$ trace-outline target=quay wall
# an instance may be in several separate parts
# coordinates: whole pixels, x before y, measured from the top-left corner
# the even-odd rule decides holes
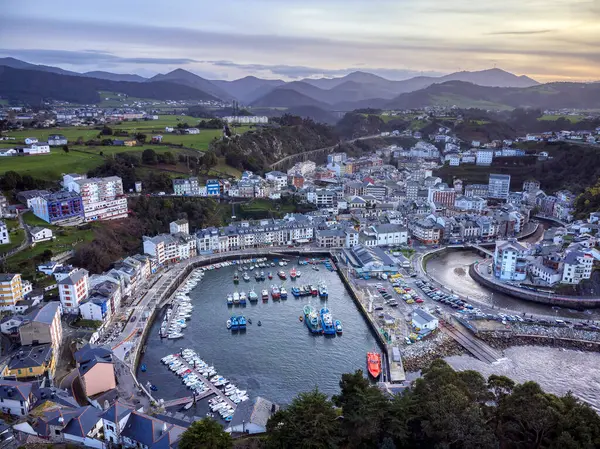
[[[476,263],[469,266],[469,273],[471,277],[479,283],[493,290],[521,299],[554,306],[558,306],[570,308],[596,308],[600,307],[600,298],[594,297],[572,297],[560,296],[532,291],[501,284],[494,282],[480,274],[476,268]]]

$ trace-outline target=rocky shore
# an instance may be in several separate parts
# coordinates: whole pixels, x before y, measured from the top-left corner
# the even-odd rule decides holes
[[[455,355],[460,355],[464,353],[464,349],[450,337],[438,330],[437,334],[425,340],[402,348],[402,360],[404,368],[406,372],[416,372],[429,365],[433,360]]]
[[[600,352],[600,343],[581,341],[557,337],[541,336],[519,336],[500,333],[489,332],[477,334],[479,338],[491,346],[497,349],[503,350],[509,347],[518,346],[538,346],[559,347],[567,349],[581,350],[585,351]]]

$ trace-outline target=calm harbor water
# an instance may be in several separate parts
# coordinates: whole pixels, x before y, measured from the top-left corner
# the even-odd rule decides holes
[[[214,366],[218,373],[249,393],[250,397],[261,396],[281,404],[289,403],[299,392],[311,390],[316,386],[328,395],[338,393],[341,374],[365,368],[366,352],[377,349],[377,343],[368,326],[337,274],[330,272],[321,266],[319,271],[312,270],[310,266],[298,266],[296,257],[285,267],[269,267],[265,272],[271,271],[275,277],[272,281],[256,282],[252,273],[250,282],[241,281],[238,287],[232,281],[234,266],[206,272],[204,278],[190,294],[194,308],[192,317],[184,331],[184,338],[173,340],[159,339],[160,318],[154,323],[147,341],[147,349],[141,361],[147,365],[149,371],[137,373],[142,383],[149,381],[159,388],[155,397],[167,399],[188,396],[189,392],[174,373],[170,372],[160,361],[162,357],[177,352],[182,348],[192,348],[208,363]],[[329,337],[311,335],[304,323],[299,321],[303,306],[309,302],[318,310],[326,303],[334,318],[343,321],[343,336]],[[248,293],[253,286],[260,298],[261,290],[283,282],[288,292],[288,300],[249,303],[246,307],[227,307],[226,296],[236,290]],[[327,283],[330,298],[326,301],[314,297],[297,299],[291,295],[291,287],[296,284],[316,284],[321,280]],[[233,333],[226,328],[226,321],[233,314],[242,314],[253,321],[243,333]],[[296,282],[289,279],[289,272],[294,266],[303,273]],[[287,281],[280,281],[275,272],[283,268],[288,275]],[[260,319],[262,326],[256,326]]]
[[[554,348],[531,346],[509,347],[505,352],[505,359],[493,365],[488,365],[468,355],[447,358],[447,361],[457,370],[475,369],[487,377],[493,373],[506,375],[518,382],[530,380],[537,382],[547,391],[556,394],[563,394],[570,391],[600,410],[600,353],[584,352]],[[484,259],[475,253],[468,251],[449,251],[427,263],[428,273],[439,282],[458,293],[488,304],[522,312],[549,315],[556,313],[581,319],[598,319],[600,315],[598,310],[579,311],[562,309],[557,310],[545,305],[523,301],[497,292],[492,295],[492,291],[480,285],[469,276],[468,268],[474,261]]]

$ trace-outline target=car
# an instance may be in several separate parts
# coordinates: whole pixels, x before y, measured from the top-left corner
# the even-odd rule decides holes
[[[415,300],[415,302],[419,304],[424,303],[424,300],[418,297]]]
[[[405,303],[410,304],[414,304],[415,302],[412,298],[405,301],[407,302]]]

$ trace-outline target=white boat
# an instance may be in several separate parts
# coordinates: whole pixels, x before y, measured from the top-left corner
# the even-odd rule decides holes
[[[231,327],[231,321],[229,318],[226,323],[227,330],[228,329],[232,328]]]
[[[184,335],[181,333],[175,332],[173,333],[169,333],[167,337],[169,339],[178,339],[183,337]]]
[[[233,303],[235,304],[239,304],[240,300],[240,296],[238,292],[237,291],[233,293]]]
[[[228,294],[227,297],[227,303],[228,305],[232,305],[233,303],[233,296],[232,294]]]

